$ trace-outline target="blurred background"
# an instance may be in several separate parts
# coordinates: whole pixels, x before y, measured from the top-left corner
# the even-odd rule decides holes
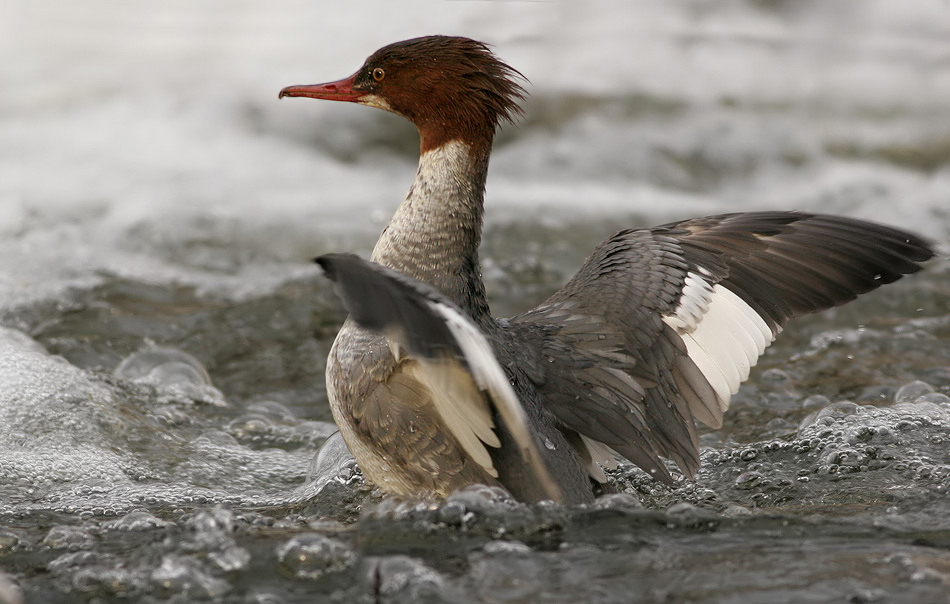
[[[374,49],[397,40],[434,33],[464,35],[491,43],[496,53],[530,79],[526,118],[501,132],[493,159],[487,206],[489,226],[531,219],[554,225],[586,218],[627,226],[722,211],[772,208],[831,211],[894,223],[945,241],[950,235],[950,7],[945,0],[911,2],[739,0],[724,2],[365,2],[355,3],[191,1],[158,2],[5,0],[0,10],[0,309],[57,295],[66,286],[94,283],[103,270],[148,281],[178,281],[237,292],[271,287],[325,248],[367,251],[412,179],[418,148],[414,129],[396,116],[356,106],[276,97],[282,86],[334,80],[353,73]]]

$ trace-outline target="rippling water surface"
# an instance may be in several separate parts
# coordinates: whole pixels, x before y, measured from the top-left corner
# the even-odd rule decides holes
[[[322,377],[327,351],[344,312],[309,258],[326,251],[367,252],[412,178],[417,143],[413,130],[393,116],[359,107],[275,99],[282,86],[343,78],[383,43],[433,32],[483,38],[531,80],[526,119],[499,135],[489,182],[483,267],[494,310],[501,317],[530,308],[563,283],[598,241],[620,228],[726,211],[774,208],[831,212],[878,220],[920,232],[945,246],[950,240],[950,11],[942,2],[773,2],[589,4],[521,3],[368,4],[331,10],[287,1],[254,7],[210,2],[143,5],[100,0],[78,7],[42,2],[6,2],[0,14],[0,206],[0,602],[147,601],[293,602],[298,601],[768,601],[945,602],[950,590],[950,282],[946,261],[850,305],[790,324],[734,399],[723,430],[702,433],[703,470],[671,490],[626,465],[611,475],[616,492],[587,507],[523,506],[496,489],[473,486],[440,503],[386,500],[366,485],[331,424]]]

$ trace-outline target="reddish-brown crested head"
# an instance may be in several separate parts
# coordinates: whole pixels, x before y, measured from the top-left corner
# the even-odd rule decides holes
[[[489,148],[496,128],[503,121],[511,121],[522,112],[518,104],[527,94],[517,81],[525,79],[519,72],[502,62],[483,43],[462,37],[428,36],[395,43],[377,50],[353,76],[336,82],[309,86],[291,86],[281,91],[280,96],[298,96],[352,102],[373,106],[402,115],[414,123],[420,131],[422,152],[439,147],[452,140],[460,140],[474,146]]]

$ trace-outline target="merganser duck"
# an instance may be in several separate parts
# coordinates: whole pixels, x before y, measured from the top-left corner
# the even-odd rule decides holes
[[[521,74],[498,59],[483,43],[460,37],[430,36],[394,43],[373,53],[353,76],[332,83],[285,87],[279,95],[359,103],[399,114],[418,126],[421,156],[415,180],[376,244],[370,263],[353,255],[329,254],[317,259],[350,312],[331,349],[325,377],[333,416],[366,478],[391,495],[441,498],[470,483],[501,485],[520,501],[590,502],[618,453],[667,485],[674,482],[662,458],[671,459],[687,478],[693,478],[701,465],[695,419],[718,429],[731,397],[788,319],[841,304],[918,269],[935,254],[930,244],[912,233],[851,218],[791,212],[747,212],[692,219],[648,229],[622,230],[599,245],[569,282],[539,306],[512,319],[492,319],[479,266],[485,180],[496,127],[520,114]]]

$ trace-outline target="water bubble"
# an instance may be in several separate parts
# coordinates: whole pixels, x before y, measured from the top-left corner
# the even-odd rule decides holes
[[[143,511],[135,511],[125,515],[119,519],[103,524],[103,530],[130,531],[144,531],[167,528],[174,525],[172,523],[162,520],[147,512]]]
[[[206,385],[210,385],[210,378],[201,366],[197,367],[190,364],[181,362],[167,362],[156,367],[150,371],[146,377],[147,381],[170,387],[176,386],[183,387]]]
[[[457,501],[447,501],[440,505],[438,509],[437,518],[440,522],[448,526],[462,526],[466,520],[471,518],[473,515],[467,511],[462,503]]]
[[[0,556],[18,550],[26,548],[28,543],[22,536],[13,530],[5,527],[0,527]]]
[[[279,546],[276,551],[277,558],[282,570],[297,578],[316,579],[327,573],[341,570],[351,566],[356,559],[356,555],[351,548],[336,540],[317,533],[305,533],[294,537]]]
[[[201,363],[190,354],[175,348],[154,346],[134,353],[127,357],[117,366],[113,372],[117,377],[132,381],[149,380],[155,370],[167,366],[189,368],[181,374],[189,377],[191,382],[210,385],[212,381]]]
[[[231,545],[220,550],[208,553],[208,559],[224,572],[236,572],[245,569],[248,565],[251,559],[251,553],[246,549],[236,545]]]
[[[921,381],[915,381],[902,385],[897,391],[894,398],[895,403],[912,402],[924,395],[934,392],[934,388],[925,382]]]
[[[235,419],[228,423],[227,430],[237,438],[246,439],[258,437],[269,434],[272,430],[273,424],[271,420],[263,416],[254,414],[247,414]]]
[[[336,433],[329,437],[314,457],[307,473],[307,479],[315,483],[315,488],[319,489],[335,478],[347,475],[343,480],[347,480],[353,473],[347,470],[351,464],[355,464],[355,459],[347,447],[340,433]]]
[[[730,518],[734,518],[747,517],[752,515],[752,511],[746,507],[739,505],[731,505],[722,512],[724,517]]]
[[[819,411],[817,418],[819,419],[827,417],[837,418],[861,412],[860,406],[851,401],[838,401]]]
[[[643,509],[643,505],[639,498],[634,495],[627,493],[610,493],[597,498],[591,507],[595,509],[630,511]]]
[[[193,443],[197,445],[212,445],[218,447],[238,447],[240,443],[230,434],[220,430],[207,430],[194,439]]]
[[[191,532],[183,546],[189,551],[208,551],[221,550],[234,544],[231,534],[234,530],[234,519],[233,512],[221,506],[217,506],[207,510],[201,510],[185,522],[185,528]]]
[[[374,506],[365,511],[361,519],[368,520],[383,520],[397,523],[405,521],[413,522],[418,521],[425,523],[434,521],[432,513],[437,511],[439,504],[430,500],[404,499],[397,497],[387,497]]]
[[[742,473],[735,481],[735,488],[742,490],[747,490],[759,487],[766,481],[765,476],[758,472],[754,471]]]
[[[925,403],[929,403],[937,405],[946,405],[950,404],[950,396],[941,393],[931,392],[923,395],[915,399],[914,403],[918,405]]]
[[[327,439],[333,435],[339,432],[338,426],[330,422],[314,421],[302,421],[293,426],[292,431],[301,437],[303,441],[315,442]]]
[[[72,553],[62,554],[47,564],[47,569],[52,575],[69,583],[73,589],[88,596],[127,596],[144,588],[147,582],[146,574],[140,570],[128,568],[116,555],[95,552],[82,551]]]
[[[452,493],[445,501],[460,504],[465,510],[476,514],[491,515],[504,514],[521,505],[505,490],[499,487],[477,484],[473,484],[461,488]]]
[[[505,540],[501,541],[490,541],[483,546],[482,551],[488,554],[528,554],[532,552],[531,548],[523,542],[515,540]]]
[[[174,426],[187,425],[193,422],[193,416],[186,410],[177,405],[171,404],[163,404],[154,408],[149,412],[149,416],[168,426]]]
[[[691,524],[708,523],[713,522],[717,519],[717,515],[694,504],[685,501],[681,501],[674,504],[667,509],[667,514],[678,522]]]
[[[759,379],[764,383],[777,384],[783,384],[791,381],[789,376],[784,370],[773,368],[762,372]]]
[[[872,402],[888,402],[892,400],[896,391],[895,387],[888,385],[882,385],[877,384],[863,387],[856,397],[857,400]]]
[[[445,580],[440,574],[418,559],[403,555],[380,557],[368,557],[362,565],[361,574],[364,584],[368,590],[376,594],[378,599],[385,601],[402,601],[406,602],[423,601],[463,601],[468,600],[458,593],[452,593]]]
[[[97,594],[107,596],[113,596],[126,597],[142,589],[145,582],[137,574],[116,566],[94,565],[89,567],[79,569],[72,575],[71,584],[76,590],[90,595]]]
[[[231,588],[227,581],[217,578],[206,572],[199,561],[193,557],[174,554],[164,556],[159,567],[152,572],[150,578],[153,585],[161,592],[178,595],[187,599],[218,599],[225,595]]]
[[[295,419],[295,415],[284,405],[275,401],[265,400],[248,405],[247,410],[248,413],[269,416],[282,421],[291,421]]]
[[[755,460],[758,456],[758,450],[754,448],[748,448],[743,450],[740,454],[740,459],[744,461],[750,461]]]
[[[162,391],[160,399],[169,402],[197,402],[221,406],[226,405],[223,394],[212,386],[211,380],[206,370],[197,359],[185,352],[175,348],[154,346],[134,353],[123,360],[115,369],[113,373],[117,377],[134,382],[154,386]]]
[[[47,564],[47,569],[52,573],[58,575],[67,575],[75,571],[80,568],[97,565],[112,565],[116,561],[115,557],[109,554],[104,554],[87,551],[78,551],[63,554],[58,556]]]
[[[61,525],[52,527],[42,541],[43,545],[52,549],[67,549],[70,551],[75,551],[83,549],[91,549],[95,543],[95,539],[91,534],[81,527],[64,525]]]

